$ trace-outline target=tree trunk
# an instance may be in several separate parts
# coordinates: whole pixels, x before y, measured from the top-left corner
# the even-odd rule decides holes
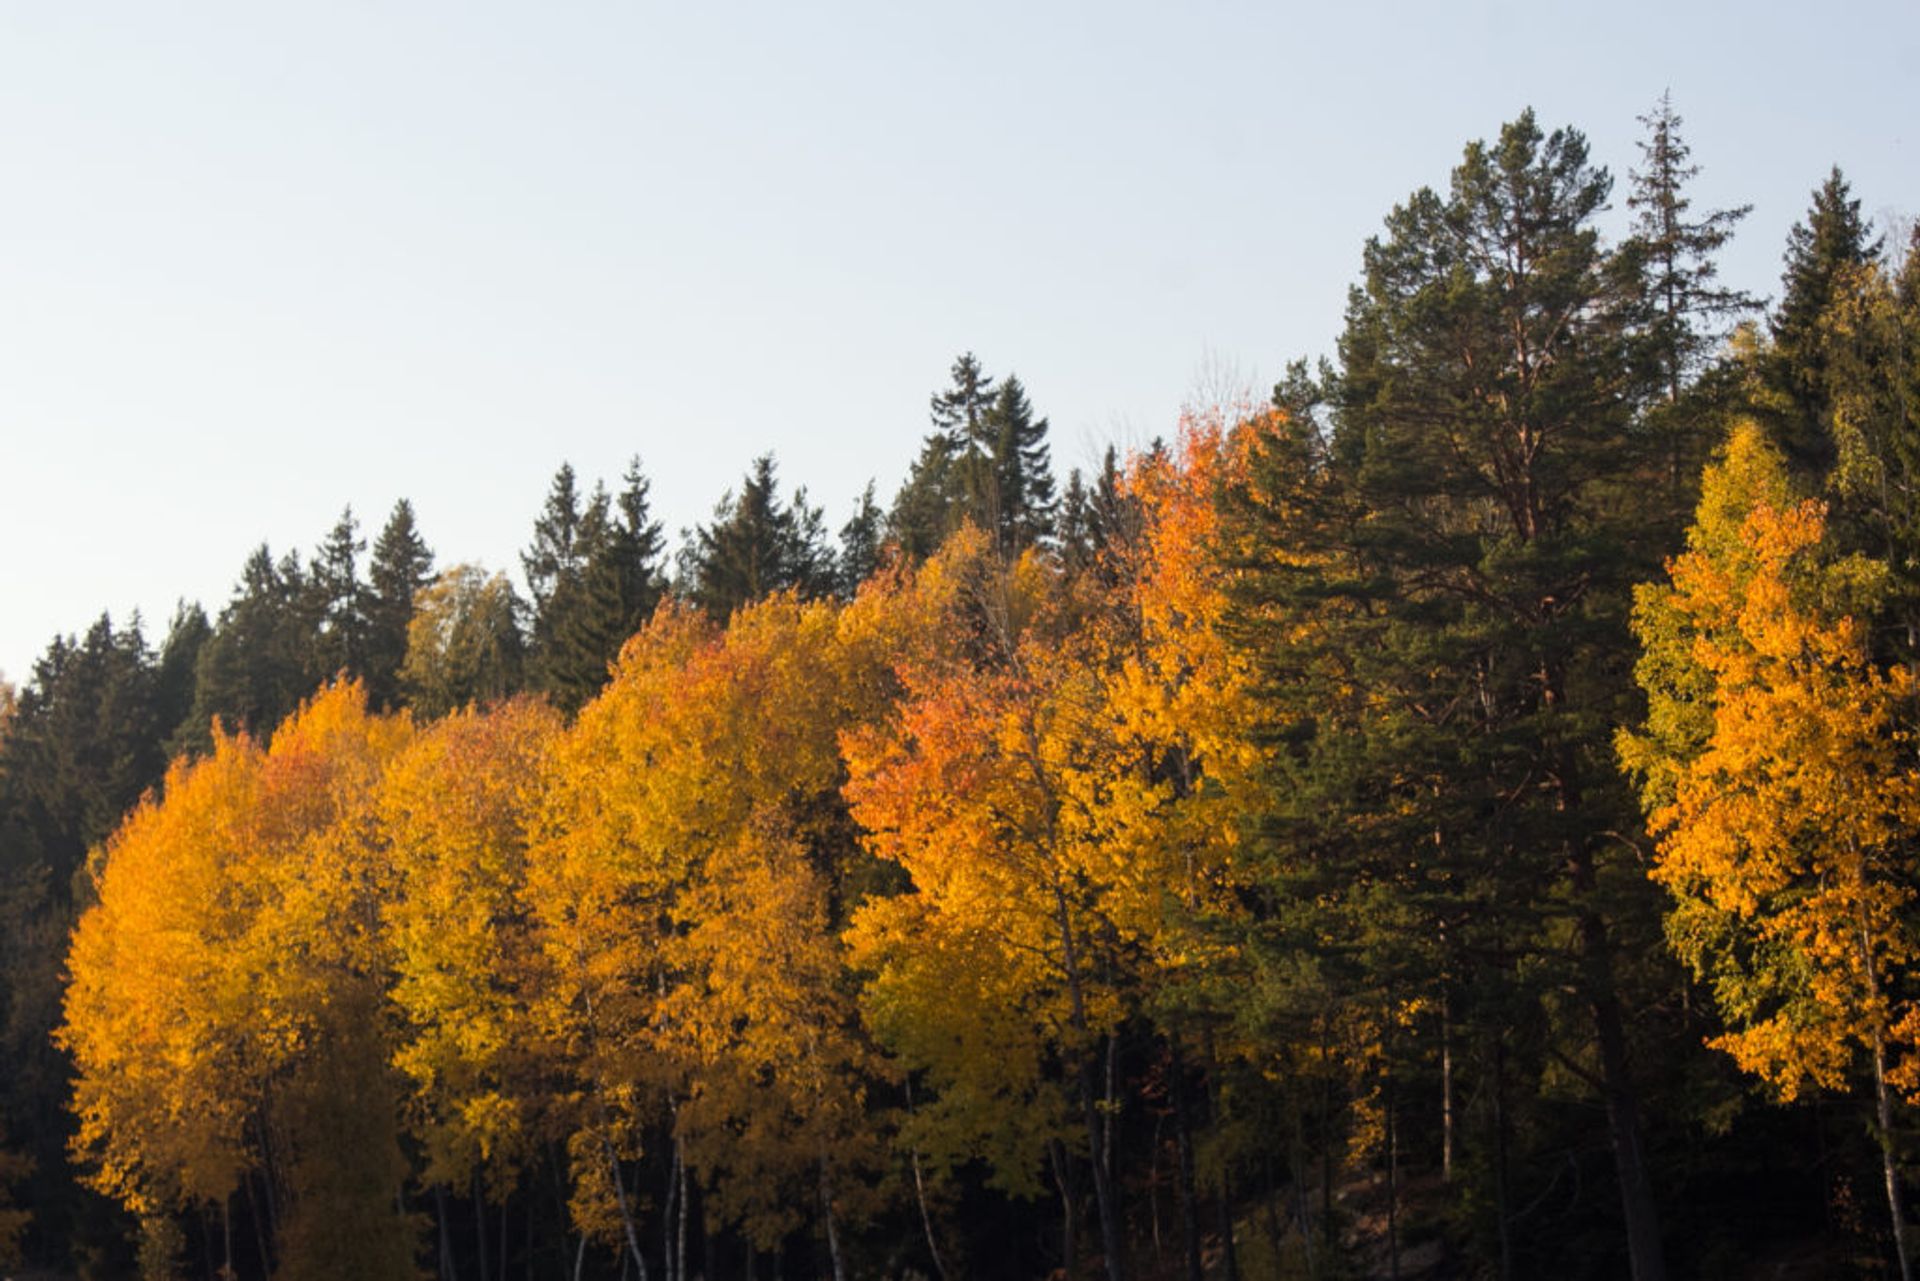
[[[1176,1043],[1169,1037],[1168,1076],[1173,1105],[1176,1131],[1177,1176],[1181,1213],[1182,1247],[1186,1281],[1202,1281],[1203,1271],[1200,1242],[1191,1122],[1185,1088],[1183,1067]]]
[[[833,1209],[828,1167],[823,1157],[819,1163],[819,1191],[834,1281],[847,1281],[845,1267],[838,1235],[835,1215]]]

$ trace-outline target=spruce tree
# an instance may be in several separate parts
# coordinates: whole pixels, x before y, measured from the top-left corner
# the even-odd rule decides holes
[[[1021,382],[1010,374],[998,391],[988,416],[995,484],[995,532],[1004,554],[1010,556],[1047,539],[1052,532],[1055,489],[1047,441],[1048,423],[1045,418],[1036,419]]]
[[[1791,461],[1805,474],[1823,475],[1837,457],[1831,434],[1831,398],[1820,321],[1834,302],[1845,274],[1870,264],[1882,250],[1881,238],[1872,236],[1841,170],[1836,165],[1813,197],[1807,219],[1790,229],[1783,278],[1783,295],[1771,320],[1773,347],[1767,363],[1768,382],[1787,399],[1790,407],[1779,425],[1779,438]]]
[[[1628,204],[1635,214],[1626,250],[1640,269],[1647,303],[1647,349],[1661,383],[1664,403],[1652,412],[1650,428],[1662,439],[1667,461],[1669,488],[1677,493],[1699,472],[1711,443],[1705,423],[1714,419],[1697,407],[1689,411],[1681,402],[1733,321],[1759,306],[1749,294],[1718,285],[1715,256],[1730,240],[1738,223],[1751,212],[1752,205],[1713,211],[1692,219],[1687,186],[1701,171],[1679,131],[1683,120],[1673,108],[1670,94],[1663,94],[1652,113],[1639,118],[1648,135],[1640,144],[1643,167],[1632,171]]]
[[[774,592],[792,589],[805,599],[830,594],[835,586],[832,551],[826,546],[821,512],[807,503],[804,489],[796,491],[790,503],[779,500],[773,455],[768,454],[756,458],[737,495],[729,492],[716,507],[712,523],[699,527],[682,554],[682,576],[688,597],[717,617],[725,618],[740,606]]]
[[[359,559],[367,544],[358,534],[358,524],[350,506],[345,509],[311,560],[308,588],[312,595],[311,609],[316,621],[311,669],[327,680],[339,675],[364,676],[368,622],[366,589],[359,575]]]
[[[839,531],[838,579],[837,590],[842,599],[851,600],[864,582],[880,567],[884,517],[875,500],[875,485],[870,479],[856,502],[854,513]]]
[[[325,679],[315,665],[317,621],[313,609],[314,595],[297,554],[289,553],[276,561],[265,543],[248,557],[233,596],[221,612],[213,635],[198,649],[193,706],[171,745],[173,750],[204,750],[210,743],[210,726],[216,717],[229,729],[267,734]]]
[[[418,531],[411,502],[400,498],[373,546],[369,571],[365,668],[370,703],[377,709],[391,709],[399,700],[399,672],[406,656],[408,633],[418,593],[433,581],[433,554]]]

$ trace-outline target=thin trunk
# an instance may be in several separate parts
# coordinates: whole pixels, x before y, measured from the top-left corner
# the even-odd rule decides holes
[[[832,1202],[828,1165],[824,1157],[818,1162],[820,1202],[825,1222],[825,1229],[834,1281],[847,1281]]]
[[[1453,1179],[1456,1136],[1456,1121],[1454,1099],[1453,1063],[1449,997],[1443,988],[1440,1004],[1440,1059],[1442,1136],[1441,1173],[1444,1183]]]
[[[1505,1104],[1505,1081],[1504,1046],[1496,1036],[1493,1048],[1492,1113],[1494,1156],[1495,1205],[1500,1253],[1500,1281],[1510,1281],[1513,1275],[1509,1219],[1509,1201],[1507,1164],[1508,1122]]]
[[[252,1172],[243,1177],[243,1183],[249,1203],[250,1216],[252,1220],[260,1272],[263,1277],[271,1275],[272,1265],[269,1249],[268,1225],[263,1221],[263,1205],[256,1197]],[[265,1180],[263,1175],[262,1182],[264,1187]],[[453,1277],[445,1281],[454,1281]]]
[[[1892,1098],[1885,1076],[1885,1040],[1876,1035],[1873,1049],[1876,1107],[1882,1162],[1894,1243],[1903,1281],[1914,1281],[1908,1242],[1903,1198],[1892,1140]]]
[[[1223,1247],[1223,1259],[1227,1281],[1241,1281],[1234,1234],[1235,1226],[1232,1209],[1232,1182],[1228,1171],[1222,1171],[1221,1189],[1217,1204],[1218,1229]]]
[[[1083,1059],[1078,1072],[1082,1119],[1088,1138],[1105,1265],[1109,1281],[1126,1281],[1117,1199],[1118,1194],[1109,1175],[1103,1128],[1096,1103],[1092,1063],[1084,1056],[1091,1030],[1081,983],[1078,948],[1065,893],[1056,885],[1054,889],[1057,925],[1060,931],[1073,1027],[1080,1037]]]
[[[222,1200],[222,1233],[224,1264],[223,1270],[229,1281],[237,1281],[237,1274],[234,1269],[233,1259],[231,1215],[232,1196],[230,1194]]]
[[[1593,910],[1581,910],[1577,922],[1601,1068],[1601,1076],[1627,1234],[1630,1269],[1634,1281],[1664,1281],[1665,1274],[1657,1207],[1643,1150],[1636,1092],[1628,1070],[1624,1021],[1613,973],[1611,946],[1604,921]],[[1588,898],[1595,892],[1595,876],[1590,857],[1582,851],[1574,861],[1573,878],[1576,891]]]
[[[434,1184],[435,1212],[438,1228],[441,1281],[457,1281],[457,1269],[453,1254],[445,1186],[440,1184]]]
[[[1163,1244],[1159,1202],[1160,1172],[1159,1159],[1163,1149],[1161,1134],[1165,1115],[1158,1115],[1155,1119],[1154,1129],[1150,1147],[1150,1165],[1147,1184],[1149,1201],[1151,1234],[1156,1274],[1163,1267]]]
[[[917,1147],[910,1147],[910,1166],[913,1177],[916,1201],[932,1263],[941,1281],[948,1281],[948,1271],[938,1245],[926,1193],[921,1161]],[[905,1084],[905,1094],[910,1116],[914,1109],[912,1085],[909,1079]]]
[[[1182,1247],[1186,1281],[1202,1281],[1203,1276],[1193,1151],[1192,1128],[1184,1080],[1184,1072],[1176,1043],[1170,1037],[1168,1065],[1170,1093],[1172,1097],[1176,1131],[1177,1179],[1181,1210]]]
[[[1271,1253],[1277,1268],[1281,1255],[1284,1232],[1280,1214],[1276,1171],[1270,1146],[1264,1154],[1263,1165],[1265,1178],[1264,1203],[1266,1227]]]
[[[675,1275],[678,1281],[685,1281],[687,1273],[686,1263],[689,1210],[689,1191],[684,1154],[683,1140],[676,1134],[673,1150],[673,1161],[677,1174],[679,1193],[675,1247]]]
[[[486,1226],[484,1202],[482,1194],[480,1177],[477,1170],[473,1176],[472,1195],[476,1218],[475,1226],[478,1258],[478,1276],[484,1281],[491,1275]]]
[[[1892,1096],[1886,1080],[1885,1034],[1876,1012],[1872,1046],[1877,1128],[1893,1239],[1902,1281],[1913,1281],[1903,1196],[1894,1148]],[[1880,1004],[1879,982],[1863,905],[1861,909],[1860,941],[1863,966],[1871,1002],[1876,1011]]]
[[[1222,1168],[1218,1216],[1223,1245],[1226,1281],[1241,1281],[1234,1233],[1232,1163],[1226,1159]],[[1217,1132],[1225,1123],[1219,1081],[1218,1059],[1212,1028],[1203,1028],[1203,1039],[1210,1120]]]
[[[498,1250],[499,1264],[499,1281],[507,1281],[509,1261],[508,1238],[508,1230],[511,1216],[509,1212],[511,1192],[503,1202],[499,1216],[499,1246]]]
[[[1399,1274],[1397,1144],[1398,1140],[1394,1083],[1395,1079],[1389,1064],[1385,1086],[1388,1205],[1387,1221],[1390,1281],[1398,1281]]]
[[[572,1276],[573,1281],[583,1281],[584,1264],[587,1246],[587,1238],[584,1231],[577,1246]]]
[[[680,1167],[677,1159],[668,1162],[668,1176],[662,1221],[664,1268],[665,1281],[677,1281],[673,1235],[673,1229],[677,1199],[680,1193]],[[675,1152],[677,1158],[678,1147],[676,1139]]]
[[[1074,1277],[1076,1260],[1074,1201],[1066,1155],[1062,1144],[1056,1140],[1049,1145],[1049,1154],[1061,1200],[1062,1214],[1062,1275],[1067,1278]]]
[[[618,1156],[609,1139],[603,1133],[602,1143],[605,1154],[609,1162],[609,1170],[629,1252],[636,1268],[640,1281],[648,1281],[648,1271],[640,1245],[636,1226],[631,1211]]]

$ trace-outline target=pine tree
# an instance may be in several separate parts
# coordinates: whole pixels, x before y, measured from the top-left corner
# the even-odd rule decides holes
[[[1633,381],[1633,307],[1592,224],[1612,185],[1576,131],[1542,132],[1530,112],[1466,153],[1445,196],[1423,189],[1389,215],[1385,236],[1367,243],[1364,281],[1350,299],[1330,438],[1318,440],[1309,422],[1289,424],[1251,488],[1245,637],[1263,670],[1275,740],[1285,745],[1274,777],[1276,864],[1360,918],[1400,922],[1395,933],[1417,947],[1371,981],[1395,983],[1470,1021],[1495,1115],[1488,1194],[1503,1273],[1514,1269],[1511,1151],[1515,1075],[1506,1028],[1551,1026],[1548,982],[1578,995],[1587,1030],[1553,1029],[1591,1059],[1614,1150],[1632,1274],[1643,1281],[1663,1274],[1655,1199],[1642,1146],[1617,965],[1620,934],[1657,929],[1654,904],[1621,889],[1639,883],[1638,868],[1616,869],[1616,832],[1631,827],[1632,804],[1612,771],[1605,731],[1632,705],[1631,679],[1620,659],[1631,567],[1651,558],[1622,494],[1640,463],[1631,415],[1650,392]]]
[[[433,580],[433,554],[419,533],[410,501],[400,498],[373,546],[369,575],[365,672],[370,703],[378,710],[391,709],[399,700],[399,671],[406,657],[408,631],[418,594]]]

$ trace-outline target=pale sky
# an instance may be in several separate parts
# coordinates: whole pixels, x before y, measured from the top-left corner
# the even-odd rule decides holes
[[[1869,215],[1920,213],[1920,5],[1808,4],[1058,4],[124,3],[15,0],[0,18],[0,671],[19,683],[52,635],[139,609],[156,644],[177,597],[219,610],[253,545],[310,550],[350,502],[370,536],[404,494],[440,560],[513,569],[556,466],[615,481],[626,457],[641,454],[670,533],[702,519],[758,452],[775,451],[785,482],[806,484],[836,529],[869,477],[888,500],[927,430],[926,401],[965,349],[996,374],[1016,371],[1051,424],[1057,470],[1170,430],[1196,386],[1269,386],[1289,358],[1331,352],[1364,238],[1418,185],[1442,186],[1462,147],[1533,105],[1543,125],[1579,127],[1618,180],[1611,226],[1620,227],[1641,115],[1670,87],[1697,163],[1696,208],[1755,205],[1721,265],[1729,284],[1775,294],[1783,239],[1832,163],[1842,165]]]

